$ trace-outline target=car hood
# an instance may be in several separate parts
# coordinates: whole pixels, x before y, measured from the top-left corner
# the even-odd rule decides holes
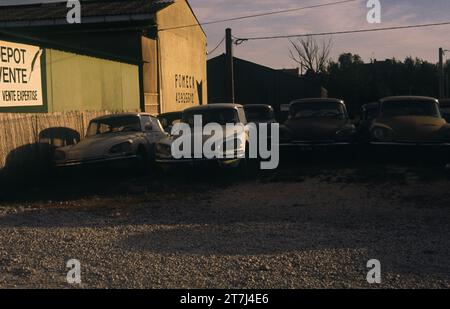
[[[194,140],[197,139],[201,139],[202,143],[202,145],[204,145],[206,141],[210,140],[210,139],[213,135],[209,134],[205,134],[202,132],[196,132],[191,128],[192,132],[183,134],[183,135],[164,138],[157,143],[157,144],[161,144],[169,146],[176,140],[180,138],[184,138],[192,140],[191,141],[191,148],[194,153]],[[221,126],[222,129],[224,133],[224,137],[222,139],[219,135],[219,137],[216,137],[214,141],[221,143],[226,140],[233,139],[235,132],[234,130],[227,129],[226,126]],[[241,133],[244,134],[244,132]]]
[[[294,139],[303,140],[333,140],[336,136],[336,132],[341,129],[349,123],[347,119],[291,119],[286,121],[285,126],[288,128]]]
[[[140,136],[143,133],[137,132],[122,132],[118,133],[114,133],[94,136],[86,138],[75,145],[61,148],[58,150],[64,151],[66,155],[66,160],[79,160],[95,158],[103,156],[110,148],[118,144],[128,141],[132,140]]]
[[[438,138],[443,130],[448,129],[445,120],[441,118],[432,117],[424,116],[403,116],[399,117],[384,118],[378,119],[374,122],[373,126],[379,125],[388,127],[393,130],[395,139],[419,139]]]

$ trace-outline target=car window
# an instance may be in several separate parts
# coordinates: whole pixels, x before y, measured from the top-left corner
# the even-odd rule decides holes
[[[439,109],[437,103],[430,101],[388,101],[383,103],[382,110],[382,115],[385,117],[413,116],[422,116],[441,117]]]
[[[267,107],[257,107],[247,106],[244,108],[247,120],[247,121],[264,120],[272,120],[274,117],[274,113],[272,109]]]
[[[341,103],[333,102],[301,102],[303,103],[292,104],[290,112],[291,118],[296,119],[319,118],[332,118],[343,119],[347,118],[347,113],[345,107]]]
[[[138,116],[112,116],[110,117],[92,120],[89,125],[87,132],[87,136],[101,135],[106,134],[122,132],[136,132],[141,131],[141,125],[140,120]]]
[[[150,116],[143,115],[142,117],[141,115],[142,127],[145,129],[149,126],[153,129],[152,121],[150,117]]]
[[[158,120],[159,120],[163,128],[166,129],[171,126],[175,125],[175,124],[180,122],[182,117],[182,113],[172,113],[170,114],[165,114],[158,116]]]
[[[215,109],[187,111],[188,112],[183,113],[183,122],[188,124],[193,127],[194,123],[194,117],[197,115],[202,116],[203,124],[204,125],[211,123],[216,123],[220,125],[233,124],[241,123],[239,115],[235,108],[225,108],[223,109]],[[243,118],[245,121],[245,114],[242,108]]]
[[[364,118],[364,120],[371,120],[375,119],[378,115],[378,109],[376,108],[369,108],[365,110],[363,114]]]
[[[150,116],[150,117],[152,124],[153,131],[158,132],[164,132],[164,129],[160,121],[157,117],[154,117]]]

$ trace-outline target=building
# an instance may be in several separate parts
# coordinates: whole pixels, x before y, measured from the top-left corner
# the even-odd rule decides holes
[[[107,1],[81,1],[81,24],[69,24],[67,20],[68,9],[65,2],[32,5],[0,6],[0,48],[1,72],[7,72],[1,76],[15,79],[0,83],[0,89],[5,96],[0,96],[0,112],[57,112],[79,110],[139,110],[155,114],[181,110],[191,106],[207,103],[206,36],[188,2],[184,0],[111,0]],[[18,80],[20,72],[25,73],[26,82]],[[19,58],[23,49],[23,60]]]
[[[267,104],[272,106],[278,115],[281,113],[283,106],[296,99],[311,97],[322,97],[326,96],[326,90],[320,86],[320,83],[312,81],[305,77],[299,76],[295,76],[292,71],[284,71],[274,69],[234,57],[233,62],[234,74],[235,102],[243,105],[252,104]],[[227,92],[226,81],[226,54],[208,60],[208,95],[210,103],[215,103],[226,102],[230,96]]]

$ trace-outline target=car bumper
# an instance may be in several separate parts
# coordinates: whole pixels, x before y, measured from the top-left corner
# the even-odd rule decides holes
[[[137,155],[125,155],[127,156],[123,156],[108,158],[101,158],[95,159],[81,160],[77,160],[61,162],[55,162],[55,166],[59,168],[68,167],[84,166],[99,165],[116,164],[123,163],[128,161],[132,161],[137,159]]]

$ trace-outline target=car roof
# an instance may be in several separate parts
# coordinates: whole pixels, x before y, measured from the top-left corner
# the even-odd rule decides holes
[[[380,102],[383,103],[389,101],[410,101],[414,100],[427,101],[433,101],[437,103],[438,103],[438,100],[436,98],[423,96],[390,96],[392,97],[387,97],[380,99]]]
[[[270,105],[264,104],[247,104],[249,105],[244,105],[244,109],[251,108],[265,108],[272,109],[274,108]]]
[[[340,103],[345,105],[344,101],[340,99],[332,98],[306,98],[304,99],[300,99],[292,101],[290,104],[304,103],[321,102],[331,102]]]
[[[121,117],[132,116],[138,116],[136,117],[145,116],[149,116],[154,118],[156,117],[148,113],[144,113],[130,112],[128,113],[109,114],[107,115],[102,116],[92,119],[91,121],[97,120],[101,120],[111,118]]]
[[[228,108],[230,109],[243,108],[243,106],[238,104],[230,103],[223,103],[211,104],[210,102],[210,104],[192,107],[186,109],[182,112],[187,112],[198,111],[207,110],[224,109]]]

